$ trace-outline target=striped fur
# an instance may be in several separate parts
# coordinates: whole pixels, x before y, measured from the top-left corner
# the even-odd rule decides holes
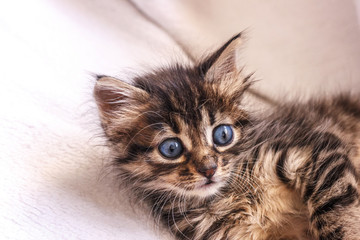
[[[162,69],[134,79],[132,86],[111,77],[99,77],[94,93],[98,105],[103,127],[115,156],[114,165],[124,185],[128,186],[139,200],[147,203],[156,219],[169,228],[177,239],[215,240],[242,239],[360,239],[359,171],[360,167],[360,101],[348,96],[339,96],[327,99],[310,101],[306,104],[288,103],[273,109],[271,113],[251,114],[241,109],[241,97],[250,84],[250,77],[243,76],[236,66],[236,50],[241,41],[238,34],[196,67],[175,66]],[[178,159],[166,159],[159,154],[158,146],[165,138],[179,138],[184,146],[184,153]],[[220,147],[213,144],[212,133],[215,127],[223,124],[231,125],[235,134],[230,145]],[[216,164],[216,171],[210,180],[198,172],[198,165],[205,166],[209,161]]]

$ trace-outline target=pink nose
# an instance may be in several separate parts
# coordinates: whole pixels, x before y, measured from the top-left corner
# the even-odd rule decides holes
[[[206,177],[206,178],[211,179],[211,177],[215,174],[217,167],[217,165],[213,165],[211,166],[200,168],[197,169],[199,173],[200,173]]]

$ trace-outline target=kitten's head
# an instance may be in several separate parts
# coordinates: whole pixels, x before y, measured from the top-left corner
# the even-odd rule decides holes
[[[119,168],[124,181],[139,190],[164,191],[203,198],[216,194],[228,182],[235,163],[234,159],[238,152],[243,126],[248,120],[245,112],[240,109],[240,101],[244,91],[249,85],[248,78],[241,77],[240,71],[236,68],[236,53],[241,40],[238,34],[204,61],[195,67],[185,67],[178,65],[160,70],[134,79],[132,85],[111,77],[103,76],[98,78],[95,88],[94,93],[98,106],[103,128],[116,155],[115,164]]]

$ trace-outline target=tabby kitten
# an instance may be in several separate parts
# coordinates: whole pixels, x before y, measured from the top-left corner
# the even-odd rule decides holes
[[[215,240],[236,239],[360,239],[359,171],[360,165],[360,101],[347,96],[340,96],[329,99],[309,101],[305,104],[287,103],[275,108],[270,114],[248,113],[242,107],[242,97],[250,85],[250,77],[244,77],[236,66],[236,53],[241,40],[240,34],[235,36],[204,61],[194,67],[177,65],[159,70],[134,79],[132,85],[108,76],[98,77],[94,92],[104,130],[115,156],[114,163],[123,183],[129,186],[137,197],[149,205],[155,217],[160,219],[178,239]]]

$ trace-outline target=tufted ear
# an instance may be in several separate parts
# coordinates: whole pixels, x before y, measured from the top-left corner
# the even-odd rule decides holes
[[[251,85],[251,81],[249,81],[252,75],[244,76],[240,69],[238,67],[237,60],[238,51],[241,44],[242,44],[241,33],[239,33],[226,42],[226,43],[201,63],[198,68],[203,79],[212,86],[212,88],[216,89],[219,94],[226,97],[232,101],[241,101],[244,91]]]
[[[215,81],[220,80],[230,74],[236,74],[239,72],[237,68],[237,50],[239,50],[239,46],[242,44],[241,33],[239,33],[226,42],[226,43],[211,55],[204,61],[199,65],[200,72],[207,81]]]
[[[102,122],[105,124],[108,124],[116,122],[125,126],[126,124],[126,120],[130,120],[135,118],[142,110],[146,104],[149,98],[149,94],[145,91],[132,85],[115,78],[106,76],[99,76],[94,89],[94,96],[98,107]]]

